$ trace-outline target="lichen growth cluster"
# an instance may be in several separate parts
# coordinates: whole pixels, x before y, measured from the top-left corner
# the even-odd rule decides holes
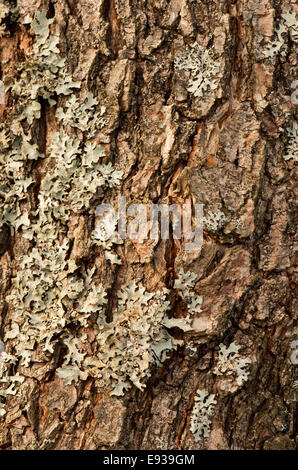
[[[49,159],[53,162],[40,184],[37,210],[31,212],[35,220],[29,221],[28,213],[21,210],[21,201],[27,197],[27,189],[33,182],[27,175],[26,161],[43,157],[39,152],[36,144],[30,143],[30,136],[23,131],[22,120],[29,122],[40,117],[40,110],[35,99],[39,96],[48,99],[53,106],[52,95],[68,94],[73,86],[78,89],[79,84],[72,82],[65,68],[65,60],[60,57],[58,47],[58,37],[49,37],[49,27],[53,20],[47,18],[43,10],[32,23],[37,39],[30,57],[29,64],[23,65],[22,79],[18,77],[11,87],[13,94],[20,94],[23,107],[20,114],[17,129],[19,133],[10,149],[0,156],[4,171],[6,195],[2,210],[2,223],[8,223],[12,229],[22,228],[22,236],[26,239],[34,241],[34,246],[29,254],[24,256],[13,280],[13,288],[9,298],[15,312],[21,320],[21,329],[16,319],[6,337],[14,340],[14,346],[17,357],[22,359],[21,365],[28,366],[36,343],[45,351],[53,352],[53,337],[59,334],[69,321],[79,325],[85,322],[90,313],[78,306],[78,316],[73,308],[65,312],[64,299],[69,296],[73,303],[80,296],[81,301],[89,295],[91,288],[88,282],[83,283],[82,279],[91,281],[88,273],[78,272],[78,268],[72,260],[66,260],[70,242],[64,237],[71,213],[88,209],[90,201],[100,186],[113,187],[120,182],[121,173],[113,168],[111,163],[103,165],[102,160],[104,152],[94,141],[96,130],[95,119],[98,124],[97,113],[93,110],[97,103],[90,92],[82,106],[84,113],[84,128],[88,129],[88,137],[80,139],[72,134],[73,124],[77,127],[74,115],[72,122],[62,120],[60,107],[59,109],[60,128],[52,137],[49,149]],[[46,78],[36,82],[39,73]],[[90,129],[94,129],[94,135],[90,136]],[[97,290],[102,294],[102,289],[98,285]]]
[[[278,26],[274,31],[274,38],[270,44],[265,47],[264,54],[272,63],[273,58],[279,55],[285,57],[288,51],[286,39],[288,35],[294,43],[298,43],[298,29],[296,17],[296,14],[288,12],[289,13],[281,14],[282,18]]]
[[[96,335],[98,347],[98,353],[92,356],[88,355],[84,358],[77,353],[59,369],[57,373],[69,383],[79,377],[84,378],[84,374],[96,377],[98,387],[104,387],[109,386],[112,395],[123,395],[133,384],[140,389],[144,389],[146,380],[151,374],[152,366],[164,361],[167,357],[167,353],[176,349],[183,341],[175,339],[167,330],[176,326],[185,331],[191,330],[191,318],[179,319],[168,318],[167,313],[170,308],[170,304],[167,298],[169,291],[165,288],[154,293],[147,292],[141,284],[132,283],[118,291],[118,307],[113,313],[113,321],[108,323],[102,314],[97,316],[97,324],[94,328]]]
[[[218,81],[216,77],[220,71],[220,66],[212,51],[208,49],[204,49],[197,41],[191,45],[187,47],[183,51],[179,52],[175,58],[175,67],[177,70],[186,72],[189,76],[187,90],[196,97],[202,97],[205,92],[209,90],[213,90],[217,88],[217,83]]]
[[[27,212],[22,209],[23,202],[28,201],[27,189],[34,182],[30,176],[32,166],[31,161],[44,157],[33,137],[31,131],[33,122],[41,117],[41,99],[47,99],[51,105],[56,103],[52,96],[66,95],[71,93],[73,89],[78,88],[79,84],[72,81],[66,69],[65,60],[60,55],[58,47],[59,37],[50,35],[49,28],[54,19],[47,19],[45,10],[37,14],[37,19],[32,21],[31,25],[36,35],[36,41],[31,52],[28,53],[27,60],[17,64],[11,72],[4,77],[7,92],[10,92],[13,107],[15,111],[14,119],[9,128],[5,129],[4,124],[0,125],[0,164],[1,168],[0,191],[1,200],[0,217],[0,227],[4,224],[8,224],[12,230],[17,230],[21,226],[25,227],[30,225]],[[26,22],[30,21],[27,17]]]
[[[17,390],[15,387],[17,383],[21,383],[24,381],[24,377],[20,376],[18,373],[13,376],[9,376],[9,369],[11,365],[16,363],[16,359],[14,356],[10,355],[5,352],[5,347],[4,343],[0,340],[0,418],[6,414],[5,406],[3,402],[7,397],[11,395],[15,396],[17,394]]]
[[[34,21],[27,17],[23,23],[30,24],[35,34],[35,42],[25,61],[19,64],[4,78],[15,113],[10,127],[0,129],[0,226],[7,225],[11,232],[21,238],[27,253],[20,257],[12,279],[12,287],[8,295],[10,310],[4,340],[11,354],[1,353],[1,396],[0,415],[5,413],[3,401],[10,395],[16,393],[16,385],[25,379],[20,375],[13,375],[13,371],[20,366],[20,372],[41,357],[50,364],[57,350],[64,350],[57,373],[67,385],[93,376],[98,387],[107,388],[113,395],[121,395],[133,385],[143,390],[154,365],[164,361],[182,342],[169,333],[174,326],[186,332],[191,329],[191,317],[175,319],[168,316],[170,305],[168,298],[169,291],[164,288],[156,292],[147,292],[141,284],[132,283],[118,291],[118,305],[113,309],[111,322],[106,321],[107,287],[95,281],[95,267],[89,268],[83,266],[71,256],[69,225],[74,214],[94,214],[93,202],[98,196],[98,190],[112,189],[120,184],[122,173],[109,161],[105,151],[98,143],[98,133],[108,123],[104,109],[91,92],[82,93],[81,84],[73,81],[58,47],[60,37],[51,35],[50,31],[53,20],[46,17],[46,11],[38,12]],[[44,104],[49,108],[57,105],[55,132],[47,136],[49,144],[44,155],[34,129],[41,116]],[[200,311],[199,305],[202,300],[191,293],[194,281],[193,275],[184,273],[182,281],[175,287],[188,302],[190,314]],[[120,261],[111,251],[111,245],[119,240],[102,241],[98,227],[93,233],[93,245],[104,247],[107,260],[114,264]],[[40,177],[40,183],[32,179],[33,164]],[[32,189],[34,182],[35,186],[34,197]]]
[[[118,245],[123,243],[123,241],[120,237],[116,229],[117,227],[117,220],[116,215],[114,211],[107,210],[103,215],[101,214],[101,218],[98,220],[96,220],[94,231],[92,233],[92,244],[101,247],[104,251],[104,255],[106,260],[107,260],[112,264],[122,264],[121,259],[112,251],[113,245]],[[97,215],[97,209],[94,214]]]
[[[197,277],[195,273],[190,272],[186,272],[186,274],[182,268],[179,270],[178,277],[174,283],[174,289],[178,289],[179,296],[186,302],[188,311],[192,315],[197,314],[201,312],[201,305],[203,300],[202,296],[196,295],[193,290]]]
[[[296,121],[293,121],[292,127],[288,127],[287,129],[287,133],[288,141],[286,149],[286,153],[284,156],[285,161],[292,160],[297,163],[298,161],[298,125]]]
[[[211,419],[214,414],[216,402],[215,398],[215,394],[210,394],[205,390],[198,390],[196,395],[194,398],[195,403],[193,409],[191,419],[191,424],[190,429],[194,436],[195,441],[198,442],[202,438],[208,437],[210,433],[212,424]]]
[[[28,190],[34,181],[31,177],[33,160],[38,160],[44,157],[33,137],[32,126],[41,116],[41,100],[47,100],[51,107],[55,105],[58,97],[67,95],[80,88],[80,83],[72,81],[58,47],[59,37],[50,35],[50,26],[54,19],[46,19],[46,11],[41,11],[31,23],[36,39],[32,50],[28,55],[27,60],[17,65],[15,69],[4,78],[16,111],[12,124],[8,130],[2,125],[0,132],[0,195],[1,199],[0,226],[8,225],[12,233],[17,232],[32,243],[32,248],[22,258],[12,281],[12,288],[8,297],[12,310],[12,320],[4,340],[10,340],[14,354],[6,356],[2,366],[2,382],[8,384],[13,379],[9,371],[9,364],[15,363],[28,368],[37,347],[47,354],[53,354],[55,345],[62,341],[67,347],[71,347],[69,327],[86,327],[91,313],[100,314],[105,301],[105,292],[101,285],[94,285],[91,280],[94,270],[86,271],[68,258],[69,242],[65,237],[71,214],[90,209],[90,202],[99,188],[112,188],[120,183],[121,173],[114,168],[110,162],[103,164],[104,151],[96,142],[98,130],[106,123],[102,116],[104,111],[90,91],[84,103],[73,97],[57,110],[58,131],[52,136],[48,152],[49,169],[42,179],[38,191],[36,210],[26,210],[30,203]],[[8,394],[9,388],[1,393],[2,397]],[[66,365],[71,360],[66,356]],[[76,135],[77,128],[81,135]]]
[[[215,232],[220,229],[221,229],[225,222],[226,222],[226,218],[225,214],[221,211],[220,210],[216,212],[208,211],[207,215],[203,217],[203,222],[206,227],[208,231]]]
[[[241,357],[239,353],[240,348],[237,344],[233,342],[227,348],[224,344],[220,344],[220,346],[217,364],[214,370],[214,374],[219,376],[221,375],[234,377],[236,381],[238,386],[242,386],[247,379],[248,381],[249,373],[248,367],[251,363],[251,359],[246,357],[246,358]]]

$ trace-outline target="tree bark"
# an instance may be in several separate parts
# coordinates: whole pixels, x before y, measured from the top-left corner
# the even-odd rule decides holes
[[[184,342],[161,363],[153,367],[142,391],[134,385],[121,396],[113,396],[90,376],[67,385],[57,373],[67,353],[66,343],[56,339],[53,353],[42,351],[37,341],[28,366],[24,366],[16,352],[16,338],[9,336],[13,322],[19,323],[19,335],[22,335],[22,322],[11,299],[16,277],[25,256],[31,254],[37,241],[24,238],[23,226],[11,228],[7,222],[0,228],[1,282],[0,338],[7,354],[17,356],[7,373],[9,377],[20,375],[24,380],[16,386],[16,394],[0,398],[6,412],[0,419],[0,449],[295,449],[297,436],[297,366],[293,357],[293,341],[297,339],[295,287],[296,245],[295,231],[296,161],[287,157],[290,144],[289,130],[297,118],[297,106],[291,97],[296,73],[297,56],[291,28],[282,15],[295,12],[297,2],[281,0],[203,0],[96,0],[19,0],[3,2],[10,10],[1,21],[5,28],[0,36],[2,80],[13,75],[18,65],[26,63],[36,41],[36,32],[23,19],[45,9],[52,34],[59,37],[59,49],[71,78],[81,86],[72,91],[82,103],[89,90],[105,109],[106,124],[97,132],[97,143],[105,148],[106,160],[123,173],[120,184],[99,191],[81,211],[72,210],[60,237],[69,243],[67,259],[73,260],[79,270],[95,268],[92,282],[103,285],[108,294],[103,313],[110,323],[117,305],[117,291],[132,282],[141,283],[151,294],[166,286],[170,291],[171,309],[168,317],[184,318],[188,309],[173,287],[180,269],[196,274],[194,292],[203,298],[202,311],[193,317],[193,329],[183,333],[176,328],[171,334]],[[203,204],[205,217],[203,245],[201,251],[187,252],[182,240],[145,240],[141,244],[128,239],[113,248],[122,264],[107,262],[103,249],[92,244],[96,208],[99,203],[117,204],[118,195],[126,196],[128,203],[157,204]],[[42,180],[53,167],[48,154],[53,135],[59,127],[56,111],[68,98],[60,94],[53,106],[39,95],[40,115],[22,124],[44,157],[24,163],[32,180],[21,203],[22,212],[27,211],[30,223],[34,224]],[[238,344],[241,358],[250,360],[247,379],[237,385],[234,375],[214,373],[220,358],[220,345],[228,346]],[[200,389],[215,395],[216,403],[210,422],[210,431],[196,441],[191,428],[196,396]],[[3,123],[9,130],[18,120],[18,101],[9,85],[0,109]],[[196,43],[206,58],[201,77],[191,90],[194,71],[185,63]],[[277,38],[276,30],[281,23],[286,29],[281,36],[283,44],[276,54],[269,57],[264,54]],[[93,344],[91,315],[86,328],[90,349]],[[65,324],[76,335],[82,326]],[[223,213],[223,223],[213,217]],[[66,314],[69,307],[66,301],[63,305]],[[81,139],[80,130],[72,135]]]

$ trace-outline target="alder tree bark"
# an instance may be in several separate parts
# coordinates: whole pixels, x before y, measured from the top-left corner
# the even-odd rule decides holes
[[[286,158],[289,146],[289,131],[298,116],[291,83],[297,78],[295,42],[287,25],[279,39],[284,43],[278,52],[267,58],[265,53],[277,38],[276,28],[283,23],[283,15],[297,11],[296,2],[283,0],[137,0],[18,0],[4,3],[17,10],[2,20],[5,30],[0,37],[2,81],[18,63],[26,61],[35,40],[34,30],[23,19],[45,9],[52,21],[51,32],[59,36],[59,49],[73,80],[81,83],[82,90],[91,91],[108,113],[108,124],[101,129],[97,140],[123,175],[120,184],[97,195],[87,210],[72,214],[64,235],[69,243],[69,256],[77,265],[95,269],[94,280],[108,286],[107,320],[111,321],[116,301],[116,291],[132,281],[141,282],[150,293],[164,286],[172,290],[180,268],[196,274],[195,292],[203,297],[202,312],[194,318],[193,331],[173,333],[185,342],[161,364],[153,368],[144,390],[133,387],[118,398],[96,387],[96,379],[91,377],[68,385],[55,373],[67,351],[66,346],[56,347],[54,358],[47,362],[47,355],[37,353],[26,368],[18,361],[12,366],[11,374],[20,373],[24,380],[16,394],[1,398],[7,412],[0,420],[0,449],[295,449],[297,436],[297,366],[290,360],[292,343],[296,338],[295,259],[295,158]],[[122,264],[107,264],[101,249],[92,245],[95,206],[101,202],[114,203],[121,194],[130,202],[146,204],[204,204],[204,214],[212,213],[204,228],[204,242],[200,252],[185,252],[181,240],[135,243],[127,238],[116,250]],[[4,224],[0,233],[1,299],[0,336],[7,353],[14,355],[14,339],[7,338],[15,313],[9,296],[20,262],[34,248],[34,240],[25,240],[20,229],[12,231]],[[44,159],[34,161],[25,206],[32,222],[40,184],[47,171],[48,150],[52,136],[57,127],[56,108],[40,98],[40,118],[32,120],[32,134]],[[240,386],[232,386],[231,378],[214,374],[221,345],[239,344],[242,357],[250,359],[248,379]],[[197,390],[205,390],[217,397],[208,435],[195,441],[190,425]],[[201,74],[210,73],[206,87],[199,83],[200,96],[191,90],[190,81],[193,71],[177,62],[177,57],[187,57],[197,42],[215,67],[213,71],[203,64]],[[14,103],[9,88],[0,109],[3,123],[16,121]],[[186,316],[185,305],[173,294],[170,317]],[[218,225],[212,216],[220,211],[224,216],[224,223]]]

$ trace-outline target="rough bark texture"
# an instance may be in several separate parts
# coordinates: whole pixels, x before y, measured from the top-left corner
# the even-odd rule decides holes
[[[109,300],[106,315],[112,317],[117,290],[131,281],[141,282],[150,293],[164,286],[171,289],[180,267],[197,275],[195,292],[203,296],[202,312],[195,318],[193,331],[184,333],[184,345],[153,371],[143,392],[134,386],[121,397],[110,396],[106,390],[98,390],[92,377],[67,386],[55,372],[67,350],[56,350],[54,360],[38,352],[27,368],[17,363],[12,367],[25,378],[17,394],[6,397],[6,413],[0,420],[0,448],[5,449],[295,449],[297,428],[297,397],[295,390],[295,366],[290,362],[291,343],[295,338],[295,223],[295,161],[284,158],[288,142],[286,129],[294,119],[298,107],[290,101],[297,60],[294,42],[286,36],[287,52],[270,60],[262,54],[274,36],[274,28],[285,13],[294,11],[296,2],[283,0],[137,0],[17,0],[18,14],[6,21],[6,33],[0,38],[2,74],[24,58],[34,42],[34,33],[21,19],[44,8],[54,21],[51,27],[59,37],[59,47],[74,81],[81,81],[83,90],[91,90],[108,111],[109,121],[97,139],[123,173],[121,185],[102,193],[89,210],[72,214],[65,236],[70,242],[70,257],[80,266],[96,267],[95,279],[108,287]],[[226,221],[219,229],[204,227],[204,243],[200,253],[185,252],[180,241],[166,240],[137,244],[128,239],[117,248],[122,265],[105,263],[101,249],[91,245],[91,234],[94,227],[94,209],[97,203],[116,201],[119,194],[127,196],[129,202],[181,204],[188,201],[204,204],[204,212],[224,212]],[[3,227],[0,238],[1,311],[0,336],[8,353],[14,354],[13,339],[4,339],[11,326],[13,307],[6,297],[13,287],[11,282],[24,255],[33,248],[17,229],[11,236]],[[205,50],[211,50],[218,66],[215,89],[208,87],[197,98],[189,89],[189,72],[174,65],[177,55],[186,53],[196,41]],[[26,207],[30,214],[35,210],[39,184],[47,170],[47,149],[56,126],[55,110],[42,100],[40,118],[33,121],[35,141],[46,157],[32,166],[32,176],[37,185],[29,186]],[[249,376],[242,386],[234,386],[230,378],[214,375],[220,344],[228,346],[233,342],[241,346],[241,356],[250,358]],[[196,442],[190,428],[196,390],[204,390],[216,395],[217,403],[208,436]],[[4,120],[14,119],[9,91],[0,110]],[[185,307],[176,299],[172,304],[172,316],[185,316]]]

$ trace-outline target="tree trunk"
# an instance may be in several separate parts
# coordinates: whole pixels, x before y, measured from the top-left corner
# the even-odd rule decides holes
[[[296,2],[281,0],[163,0],[134,2],[127,0],[0,0],[1,73],[5,91],[0,132],[0,189],[1,321],[0,449],[295,449],[297,425],[297,352],[295,322],[295,175],[297,152],[296,44],[298,33],[295,18]],[[201,250],[187,251],[185,234],[175,239],[173,223],[168,238],[136,240],[131,236],[106,242],[101,240],[99,208],[103,203],[118,207],[119,196],[125,196],[127,205],[141,204],[144,212],[155,204],[192,204],[193,223],[203,223],[203,244]],[[198,222],[194,217],[195,204],[203,204],[204,218]]]

